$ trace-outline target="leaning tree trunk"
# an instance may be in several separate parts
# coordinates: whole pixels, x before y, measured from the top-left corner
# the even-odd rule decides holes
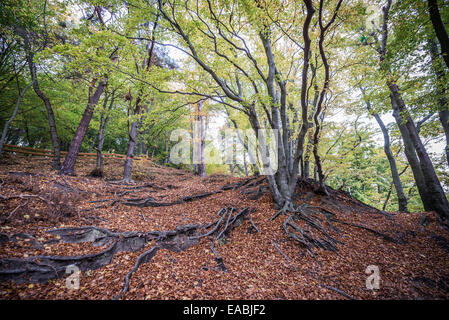
[[[31,87],[32,83],[28,84],[23,90],[20,91],[19,96],[17,100],[15,108],[11,116],[7,122],[5,124],[0,141],[0,160],[2,156],[3,146],[6,140],[7,132],[10,125],[16,116],[22,99],[28,89]]]
[[[406,107],[398,88],[397,84],[388,81],[387,84],[394,100],[395,100],[398,110],[401,114],[405,114],[405,124],[420,162],[420,166],[424,177],[424,181],[427,188],[427,193],[433,210],[436,211],[442,221],[446,220],[449,221],[449,203],[446,197],[443,189],[437,176],[430,158],[420,138],[415,125],[407,112]]]
[[[134,149],[136,142],[137,131],[138,125],[138,119],[134,119],[131,125],[129,136],[128,147],[124,167],[124,172],[123,181],[128,182],[132,181],[131,177],[132,173],[132,166],[134,154]],[[141,108],[140,100],[139,96],[136,100],[136,106],[134,110],[134,116],[139,116]]]
[[[387,70],[387,79],[386,84],[390,91],[393,105],[396,105],[398,113],[404,117],[404,125],[407,129],[414,148],[419,159],[420,166],[424,180],[428,197],[428,202],[431,207],[438,215],[441,223],[449,220],[449,203],[439,180],[437,176],[431,160],[420,138],[416,127],[412,119],[409,114],[397,84],[391,79],[393,78],[390,70],[388,64],[385,64],[386,49],[388,36],[388,19],[389,11],[391,6],[392,0],[388,0],[387,4],[383,9],[384,14],[382,30],[382,44],[378,51],[381,64]],[[429,5],[434,5],[436,1],[430,0]],[[443,42],[442,44],[443,56],[445,51]],[[431,11],[431,18],[434,18]],[[438,28],[436,30],[438,35]]]
[[[436,35],[440,43],[443,58],[446,64],[447,68],[449,68],[449,37],[444,24],[441,17],[438,7],[437,0],[428,0],[428,6],[430,18]]]
[[[389,162],[391,172],[394,186],[395,188],[398,200],[398,207],[399,211],[404,212],[408,212],[407,203],[407,198],[404,192],[397,168],[396,162],[390,147],[390,140],[388,132],[379,115],[373,114],[380,127],[384,137],[384,151]]]
[[[393,109],[394,110],[393,115],[399,128],[404,146],[404,152],[408,162],[411,168],[417,188],[425,210],[428,211],[432,211],[433,206],[427,193],[427,188],[425,182],[423,173],[411,139],[410,135],[402,117],[401,116],[394,99],[390,96],[391,101]]]
[[[84,138],[88,128],[93,115],[94,109],[100,98],[108,82],[102,80],[98,85],[94,93],[93,91],[95,84],[97,81],[96,77],[92,81],[89,87],[89,92],[88,103],[85,110],[70,146],[67,154],[61,169],[59,173],[63,175],[74,175],[74,168],[77,158],[80,149]]]
[[[408,212],[407,205],[407,198],[405,195],[397,168],[396,162],[390,147],[390,139],[388,131],[379,115],[377,113],[371,112],[371,105],[369,101],[365,101],[368,110],[373,116],[377,122],[382,132],[384,139],[384,151],[389,162],[391,172],[394,185],[398,199],[398,206],[399,211],[404,212]],[[389,196],[391,192],[391,187],[390,189],[389,194],[385,203],[384,208],[388,200]],[[362,94],[364,91],[361,87]]]
[[[438,213],[439,217],[445,219],[449,214],[449,205],[443,190],[434,170],[432,163],[421,141],[416,128],[411,118],[408,114],[407,109],[400,93],[398,85],[392,80],[393,78],[389,65],[385,60],[387,51],[389,11],[393,0],[388,0],[386,4],[383,8],[382,38],[380,47],[378,49],[380,66],[386,73],[386,84],[390,92],[390,97],[394,113],[393,113],[400,129],[404,144],[407,158],[412,169],[419,192],[425,209],[429,211],[434,210]],[[419,161],[415,158],[418,156]]]
[[[56,124],[53,110],[49,99],[41,90],[38,83],[36,65],[34,62],[34,54],[32,50],[30,41],[29,36],[26,30],[18,28],[17,30],[24,42],[24,47],[26,55],[26,60],[29,68],[32,81],[33,88],[35,92],[38,96],[44,103],[47,113],[51,139],[53,148],[52,170],[60,170],[60,144],[56,128]]]

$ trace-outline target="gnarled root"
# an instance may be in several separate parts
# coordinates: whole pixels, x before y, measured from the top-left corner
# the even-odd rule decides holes
[[[0,259],[0,281],[12,280],[18,283],[29,282],[46,282],[51,279],[62,277],[66,272],[68,266],[75,265],[82,271],[99,268],[109,264],[117,253],[122,251],[135,252],[144,248],[150,242],[154,243],[152,247],[140,255],[131,271],[125,276],[123,290],[113,298],[118,299],[124,295],[128,290],[131,277],[143,263],[150,262],[160,249],[178,252],[183,251],[196,244],[203,238],[208,236],[215,241],[226,241],[232,230],[240,225],[252,211],[248,208],[239,209],[231,207],[221,209],[217,214],[221,217],[213,222],[205,225],[191,224],[179,226],[174,230],[164,231],[132,232],[117,232],[93,226],[73,228],[66,228],[47,230],[52,234],[60,237],[55,242],[74,243],[89,242],[94,246],[108,246],[105,250],[98,253],[76,256],[38,256],[21,259]],[[216,256],[216,260],[221,270],[227,271],[222,259],[215,250],[212,243],[212,250]],[[13,241],[14,236],[2,235],[1,242]],[[212,228],[208,233],[203,231]]]
[[[336,252],[338,251],[337,244],[340,242],[334,238],[326,229],[323,224],[323,219],[318,216],[318,212],[312,210],[316,207],[311,206],[306,203],[296,206],[291,202],[286,202],[281,210],[271,217],[271,221],[275,219],[282,214],[289,214],[283,224],[283,228],[287,236],[305,247],[312,256],[314,255],[313,248],[319,248]],[[328,224],[333,232],[335,229],[327,219]]]

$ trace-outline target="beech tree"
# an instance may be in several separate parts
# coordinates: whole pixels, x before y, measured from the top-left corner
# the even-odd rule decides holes
[[[282,21],[281,11],[292,13],[301,11],[302,3],[269,3],[254,1],[245,1],[238,5],[234,3],[226,3],[220,9],[214,1],[202,1],[197,4],[181,3],[174,1],[159,1],[158,6],[165,28],[178,35],[181,41],[177,44],[178,48],[196,62],[214,81],[220,92],[214,95],[195,93],[216,101],[223,97],[227,106],[245,113],[252,127],[256,132],[263,127],[263,119],[267,120],[268,128],[278,130],[279,134],[277,150],[277,170],[275,174],[267,176],[271,193],[276,205],[284,211],[295,210],[292,198],[296,187],[299,171],[299,163],[303,153],[305,136],[310,127],[307,96],[309,83],[309,62],[312,49],[311,28],[317,27],[311,22],[317,10],[311,1],[304,1],[306,15],[301,26],[295,21],[293,28],[302,28],[301,45],[296,37],[298,33],[286,34],[283,25],[292,24],[287,20]],[[279,60],[278,49],[274,45],[276,37],[281,37],[284,41],[302,52],[302,73],[300,87],[300,101],[302,122],[298,134],[294,137],[295,128],[291,128],[292,113],[297,112],[294,107],[291,114],[288,110],[288,101],[292,90],[288,86],[291,69]],[[334,22],[343,1],[324,5],[324,1],[320,1],[318,8],[319,41],[319,48],[321,58],[328,67],[324,46],[325,39],[334,26]],[[329,85],[329,73],[324,81],[316,114],[318,116]],[[217,68],[219,63],[225,63],[234,70],[230,75],[226,75]],[[263,56],[253,51],[254,47],[262,48]],[[320,186],[324,188],[324,176],[320,174]],[[214,52],[212,60],[206,58],[208,52]],[[195,17],[194,25],[186,18]],[[196,37],[192,30],[198,30],[200,37]],[[292,66],[297,60],[290,58],[289,62]],[[319,156],[314,158],[319,165]],[[237,26],[245,25],[245,30]],[[299,102],[292,101],[293,106]]]
[[[423,202],[427,203],[426,207],[437,212],[441,220],[446,221],[449,217],[449,203],[445,195],[444,191],[436,174],[431,160],[421,140],[414,122],[409,114],[398,85],[394,80],[394,76],[389,69],[388,63],[385,59],[387,51],[389,14],[391,8],[392,0],[388,0],[386,6],[383,7],[383,13],[382,36],[380,46],[378,47],[379,59],[381,66],[385,72],[386,84],[390,92],[390,97],[394,112],[399,126],[402,127],[401,132],[403,140],[414,150],[409,153],[416,153],[419,160],[419,167],[421,171],[423,180],[427,193],[423,198]],[[417,184],[421,184],[420,180]],[[416,163],[416,160],[411,161]],[[418,180],[422,179],[419,176]]]

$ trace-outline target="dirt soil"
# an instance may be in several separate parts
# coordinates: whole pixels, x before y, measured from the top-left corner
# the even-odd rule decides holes
[[[88,175],[95,165],[95,159],[79,159],[76,169],[77,176],[60,176],[50,170],[50,160],[46,158],[7,156],[0,165],[0,259],[18,258],[27,260],[35,256],[78,256],[101,252],[106,246],[94,246],[89,242],[65,243],[59,237],[46,231],[58,228],[94,226],[116,232],[135,231],[145,232],[175,230],[178,226],[210,224],[218,219],[217,213],[223,208],[250,209],[246,219],[236,226],[223,241],[216,241],[213,248],[207,236],[184,251],[178,252],[161,248],[151,260],[141,265],[130,278],[129,289],[120,299],[408,299],[449,299],[449,233],[439,225],[434,213],[383,213],[360,203],[344,192],[332,190],[330,197],[314,194],[311,181],[299,182],[297,203],[320,207],[340,222],[334,222],[331,234],[338,242],[336,252],[315,248],[312,255],[303,245],[287,237],[283,227],[286,214],[269,221],[276,212],[268,191],[257,198],[244,193],[242,188],[221,188],[227,185],[243,182],[248,179],[219,175],[200,178],[185,171],[157,165],[149,160],[134,161],[134,184],[114,183],[122,177],[122,160],[105,159],[105,178],[93,178]],[[0,299],[111,299],[122,291],[125,278],[135,264],[138,257],[153,246],[150,242],[138,251],[118,251],[109,264],[94,270],[85,270],[80,274],[80,289],[68,289],[65,284],[67,275],[42,283],[7,280],[0,282]],[[220,191],[205,197],[163,206],[134,206],[124,204],[134,199],[149,199],[155,203],[172,203],[183,197]],[[367,289],[366,282],[371,273],[366,273],[368,266],[378,267],[380,277],[379,289]],[[0,260],[0,278],[7,273],[5,264]]]

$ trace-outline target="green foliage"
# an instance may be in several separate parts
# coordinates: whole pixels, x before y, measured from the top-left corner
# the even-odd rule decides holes
[[[275,80],[285,79],[288,93],[288,122],[292,129],[292,140],[297,137],[301,123],[300,99],[302,74],[304,6],[302,1],[261,1],[241,0],[236,7],[235,1],[163,1],[165,8],[174,7],[172,19],[183,29],[186,39],[179,36],[176,29],[163,18],[155,2],[143,0],[118,1],[94,0],[4,0],[0,4],[0,129],[10,116],[21,89],[31,82],[22,39],[17,34],[18,28],[24,28],[32,37],[32,49],[37,66],[39,85],[52,103],[62,149],[67,150],[87,104],[90,84],[94,79],[107,80],[107,87],[98,104],[82,147],[82,151],[93,151],[102,118],[108,118],[103,147],[105,151],[126,153],[129,127],[133,121],[140,121],[136,152],[152,155],[162,164],[168,158],[167,141],[172,130],[178,128],[190,129],[192,105],[207,97],[205,112],[224,119],[228,127],[236,126],[243,130],[251,128],[247,113],[240,112],[251,105],[259,118],[261,127],[269,127],[269,110],[276,104],[265,88],[269,67],[260,35],[270,35],[277,70]],[[441,102],[448,93],[449,73],[441,59],[430,59],[431,41],[435,38],[424,1],[394,1],[389,28],[388,50],[383,65],[379,63],[379,21],[373,26],[366,21],[374,8],[381,12],[380,1],[360,0],[343,4],[334,29],[330,29],[326,49],[331,65],[331,84],[325,100],[325,114],[319,146],[328,185],[349,191],[360,200],[381,208],[392,188],[387,210],[395,210],[397,206],[396,194],[391,186],[391,173],[383,149],[381,136],[366,109],[365,101],[370,101],[373,111],[386,119],[391,113],[391,104],[385,82],[388,73],[399,87],[412,117],[417,121],[446,107]],[[51,144],[44,105],[33,91],[28,90],[8,133],[7,142],[22,145],[49,148]],[[310,110],[314,96],[322,89],[324,78],[324,69],[318,53],[318,16],[314,15],[310,33],[312,49],[309,91],[306,98]],[[388,123],[392,149],[401,172],[407,165],[397,124]],[[408,168],[401,176],[411,211],[422,209],[411,172]],[[444,130],[436,115],[422,126],[421,135],[424,141],[440,141]],[[449,185],[446,163],[440,154],[432,155],[439,176],[445,186]],[[225,96],[213,77],[220,79],[243,98],[239,104]],[[228,165],[212,165],[207,167],[208,173],[228,173]],[[335,8],[337,1],[325,1],[324,17],[326,21]],[[439,1],[444,22],[449,17],[448,2]],[[357,117],[356,121],[330,121],[343,110],[345,119]],[[138,101],[144,107],[141,114],[133,115]],[[201,60],[214,72],[213,76],[196,61]],[[193,58],[189,45],[194,46],[197,57]],[[360,93],[359,86],[366,90],[363,98]],[[150,47],[154,50],[148,65]],[[316,9],[319,1],[312,1]]]

